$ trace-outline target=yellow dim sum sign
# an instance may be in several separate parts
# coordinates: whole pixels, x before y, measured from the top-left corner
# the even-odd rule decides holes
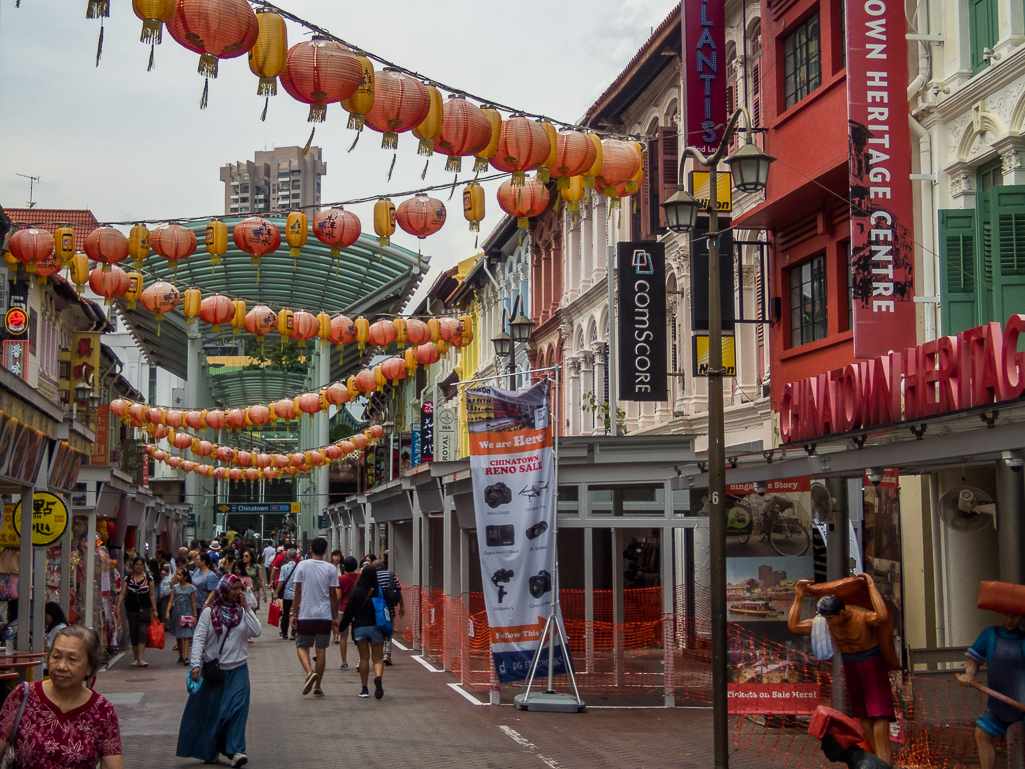
[[[60,540],[67,530],[70,522],[70,512],[67,504],[61,496],[48,492],[36,491],[33,496],[32,531],[32,545],[39,547],[49,546]],[[6,505],[3,523],[0,527],[0,546],[19,546],[22,526],[22,506],[20,502],[16,506]]]

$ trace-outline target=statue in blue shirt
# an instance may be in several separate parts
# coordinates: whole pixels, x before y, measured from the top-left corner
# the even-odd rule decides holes
[[[968,659],[964,672],[956,677],[963,687],[971,686],[980,665],[985,664],[988,668],[988,688],[1019,702],[1025,701],[1025,632],[1019,628],[1022,618],[1020,614],[1000,612],[1001,625],[986,628],[967,652]],[[980,769],[993,769],[995,762],[994,738],[1003,738],[1008,728],[1025,717],[1025,712],[990,695],[987,700],[986,710],[978,720],[975,735],[980,757]]]

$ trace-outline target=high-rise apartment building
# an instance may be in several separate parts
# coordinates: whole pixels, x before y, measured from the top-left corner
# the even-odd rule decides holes
[[[321,178],[326,172],[326,165],[322,159],[321,147],[312,147],[305,156],[299,146],[291,146],[255,152],[255,160],[235,163],[220,167],[220,177],[225,186],[224,209],[226,215],[231,216],[265,213],[319,205],[321,200]],[[306,213],[312,215],[312,211],[307,209]]]

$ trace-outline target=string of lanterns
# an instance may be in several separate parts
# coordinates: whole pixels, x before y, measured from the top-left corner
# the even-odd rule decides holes
[[[380,364],[363,369],[343,382],[337,381],[316,392],[308,392],[267,404],[258,404],[236,409],[184,410],[162,408],[119,398],[110,403],[110,411],[124,423],[147,431],[151,436],[159,439],[168,437],[175,431],[211,429],[216,430],[259,430],[280,420],[286,423],[300,419],[304,413],[310,418],[332,406],[339,406],[376,391],[381,392],[388,383],[395,385],[419,367],[435,364],[450,347],[463,348],[473,340],[470,316],[462,316],[458,319],[450,317],[433,318],[426,323],[415,319],[380,320],[359,329],[370,344],[382,347],[399,341],[400,333],[405,336],[404,343],[414,343],[409,335],[411,328],[416,338],[427,340],[405,350],[403,355],[389,357]]]

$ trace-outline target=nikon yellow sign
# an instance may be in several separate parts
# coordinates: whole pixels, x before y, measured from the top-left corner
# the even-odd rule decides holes
[[[694,335],[694,358],[696,370],[695,375],[703,377],[708,376],[709,356],[709,337],[705,335]],[[723,335],[722,343],[723,372],[725,376],[736,377],[736,372],[735,342],[734,337]]]
[[[49,492],[36,491],[33,496],[32,531],[32,545],[39,547],[49,546],[59,541],[67,530],[70,522],[69,508],[63,498]],[[3,522],[0,526],[0,547],[16,547],[20,545],[22,522],[22,507],[20,502],[16,505],[5,505]]]
[[[717,212],[732,212],[732,179],[730,173],[719,171],[717,177]],[[694,171],[690,174],[692,195],[700,202],[700,210],[707,211],[709,199],[709,171]]]

